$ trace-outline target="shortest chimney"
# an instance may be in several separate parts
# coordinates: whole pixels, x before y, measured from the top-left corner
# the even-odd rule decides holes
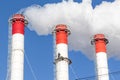
[[[96,71],[97,75],[97,80],[109,80],[108,66],[107,59],[106,46],[106,45],[108,42],[108,40],[106,39],[104,34],[98,34],[94,35],[94,36],[91,42],[93,46],[94,45],[95,46],[95,50],[96,54],[95,53],[96,57],[95,55],[96,59],[96,69],[97,73]]]

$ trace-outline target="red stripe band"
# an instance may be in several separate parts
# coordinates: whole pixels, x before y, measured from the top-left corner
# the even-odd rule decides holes
[[[63,31],[58,31],[60,32],[56,32],[56,44],[63,43],[67,44],[68,43],[67,38],[67,32]]]
[[[14,21],[16,22],[12,22],[12,34],[19,33],[24,34],[24,26],[25,26],[24,22],[18,21]]]
[[[101,40],[100,41],[96,41],[95,44],[96,53],[101,52],[105,52],[106,54],[106,45],[105,41]]]

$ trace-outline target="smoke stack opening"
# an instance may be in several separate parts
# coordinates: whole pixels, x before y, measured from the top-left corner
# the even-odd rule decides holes
[[[28,22],[22,14],[15,14],[15,16],[14,14],[10,20],[10,21],[12,25],[12,34],[19,33],[24,34],[24,28],[28,23]]]
[[[12,16],[12,19],[10,19],[11,24],[12,23],[18,21],[20,21],[26,24],[25,25],[29,24],[28,23],[28,22],[22,14],[16,14]]]
[[[54,30],[56,32],[63,31],[67,33],[69,35],[70,35],[70,31],[66,25],[62,24],[58,24],[58,26],[57,24]]]

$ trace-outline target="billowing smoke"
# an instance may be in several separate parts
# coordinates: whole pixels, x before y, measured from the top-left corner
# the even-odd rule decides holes
[[[52,30],[55,25],[60,24],[65,24],[69,26],[72,34],[69,37],[69,46],[70,50],[78,51],[82,51],[84,54],[90,58],[93,58],[94,49],[92,45],[90,43],[91,40],[93,35],[98,33],[102,33],[106,35],[106,36],[109,40],[110,43],[107,45],[108,49],[108,56],[111,57],[115,57],[120,58],[120,48],[119,50],[120,44],[120,5],[120,1],[118,0],[117,0],[113,2],[102,2],[100,5],[96,6],[93,10],[92,4],[91,6],[92,1],[90,0],[83,0],[81,3],[75,2],[72,0],[63,0],[63,1],[59,3],[47,4],[43,6],[38,5],[34,5],[24,9],[23,13],[27,18],[31,26],[29,26],[30,29],[36,31],[38,35],[47,35],[52,33]]]

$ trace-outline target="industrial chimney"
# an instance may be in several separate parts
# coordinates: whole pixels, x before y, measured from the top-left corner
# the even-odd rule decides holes
[[[106,45],[108,42],[109,41],[105,38],[104,34],[96,34],[94,37],[93,41],[92,39],[92,44],[95,45],[96,57],[96,64],[97,76],[97,80],[109,80],[108,66],[107,59],[106,46]]]
[[[70,58],[69,60],[68,57],[68,39],[67,38],[70,33],[70,31],[67,27],[67,26],[63,24],[60,24],[56,26],[53,32],[55,37],[55,45],[56,43],[55,50],[56,50],[55,53],[55,65],[56,69],[55,67],[56,75],[55,73],[56,77],[55,75],[56,80],[69,80],[69,75],[68,66],[71,62]]]
[[[17,14],[13,15],[12,19],[10,19],[10,20],[12,27],[12,47],[11,58],[11,62],[10,60],[11,64],[10,69],[11,67],[10,72],[10,76],[9,80],[23,80],[23,74],[24,70],[23,72],[24,68],[24,28],[27,23],[27,19],[26,21],[25,18],[22,14]]]

